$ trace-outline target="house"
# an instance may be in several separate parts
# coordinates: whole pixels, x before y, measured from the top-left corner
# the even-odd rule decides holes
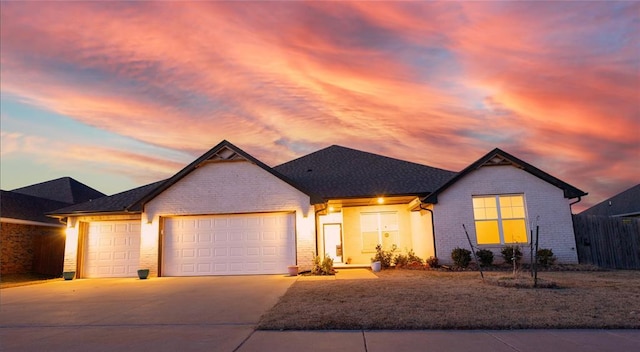
[[[65,225],[58,220],[44,215],[54,210],[94,198],[104,197],[105,195],[69,177],[65,177],[9,191],[0,190],[0,241],[1,245],[0,270],[1,275],[33,272],[41,274],[56,276],[62,274],[62,267],[65,243]]]
[[[288,265],[299,265],[303,270],[309,268],[315,254],[331,256],[337,265],[368,265],[378,243],[388,250],[395,244],[401,251],[412,249],[421,257],[437,256],[446,263],[453,248],[467,244],[461,224],[467,224],[473,240],[488,248],[497,249],[504,244],[528,242],[524,234],[532,227],[532,220],[538,219],[543,231],[543,244],[552,247],[561,262],[576,263],[575,244],[571,222],[570,203],[587,194],[498,149],[494,150],[459,173],[338,146],[332,146],[275,167],[268,166],[228,141],[223,141],[168,179],[111,196],[57,210],[52,215],[68,223],[64,265],[65,271],[76,271],[79,277],[135,277],[137,269],[148,268],[154,276],[178,276],[258,274],[286,273]]]
[[[602,216],[613,217],[635,217],[640,218],[640,183],[595,205],[581,212],[580,215]]]

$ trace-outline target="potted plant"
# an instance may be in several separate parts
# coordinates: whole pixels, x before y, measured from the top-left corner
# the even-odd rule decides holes
[[[137,272],[139,279],[143,280],[148,278],[149,273],[149,269],[139,269]]]
[[[73,280],[75,276],[75,271],[66,271],[68,272],[63,272],[63,276],[64,280]]]
[[[288,266],[288,272],[289,276],[297,276],[298,274],[298,266],[296,265],[292,265]]]
[[[382,265],[381,261],[373,261],[371,264],[371,268],[373,272],[380,272],[382,267]]]

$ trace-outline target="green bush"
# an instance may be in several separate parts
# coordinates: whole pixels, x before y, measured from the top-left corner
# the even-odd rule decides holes
[[[515,245],[513,246],[506,246],[502,248],[501,253],[506,263],[513,264],[514,258],[516,263],[519,262],[522,257],[522,253],[519,246]]]
[[[454,262],[455,265],[459,267],[464,268],[468,267],[468,266],[471,261],[471,251],[467,250],[468,249],[460,248],[458,247],[453,250],[451,254],[451,257]]]
[[[491,250],[485,249],[481,249],[477,251],[476,250],[476,255],[478,258],[480,267],[481,266],[490,266],[493,264],[494,256],[493,252]]]
[[[372,262],[379,261],[381,262],[381,265],[382,269],[386,269],[390,267],[392,263],[393,254],[397,250],[397,246],[394,244],[391,249],[387,251],[381,248],[383,247],[379,243],[376,247],[376,254],[372,259],[371,257]]]
[[[313,266],[311,272],[314,275],[334,275],[335,271],[333,265],[333,259],[326,254],[322,260],[320,256],[316,256],[313,261]]]
[[[437,268],[438,266],[438,258],[432,256],[427,259],[426,260],[426,264],[431,268]]]
[[[544,249],[539,249],[536,254],[537,258],[537,263],[545,267],[552,265],[553,265],[556,259],[552,250],[550,249],[546,249],[542,248]]]
[[[408,257],[407,255],[399,254],[394,257],[393,261],[396,266],[399,267],[407,266],[407,265],[409,262]]]
[[[411,250],[409,250],[407,255],[408,263],[411,264],[417,263],[421,265],[425,263],[424,262],[423,259],[416,255],[412,248]]]
[[[416,255],[412,248],[406,255],[402,254],[397,254],[393,259],[393,263],[398,267],[405,267],[409,266],[416,267],[423,266],[424,262],[420,257]]]

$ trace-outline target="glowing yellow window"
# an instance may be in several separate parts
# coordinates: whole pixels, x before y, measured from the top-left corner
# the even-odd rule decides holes
[[[514,195],[503,195],[477,196],[472,198],[477,242],[479,244],[496,244],[519,243],[528,243],[528,238],[527,234],[524,195],[519,194]]]

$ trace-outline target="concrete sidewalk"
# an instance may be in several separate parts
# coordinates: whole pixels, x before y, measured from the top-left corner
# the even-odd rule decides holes
[[[373,352],[392,351],[396,352],[409,351],[436,351],[440,352],[459,351],[532,352],[536,351],[555,352],[635,352],[640,351],[640,330],[495,330],[453,331],[431,330],[429,331],[256,331],[235,351],[242,352],[265,351],[332,351]]]

